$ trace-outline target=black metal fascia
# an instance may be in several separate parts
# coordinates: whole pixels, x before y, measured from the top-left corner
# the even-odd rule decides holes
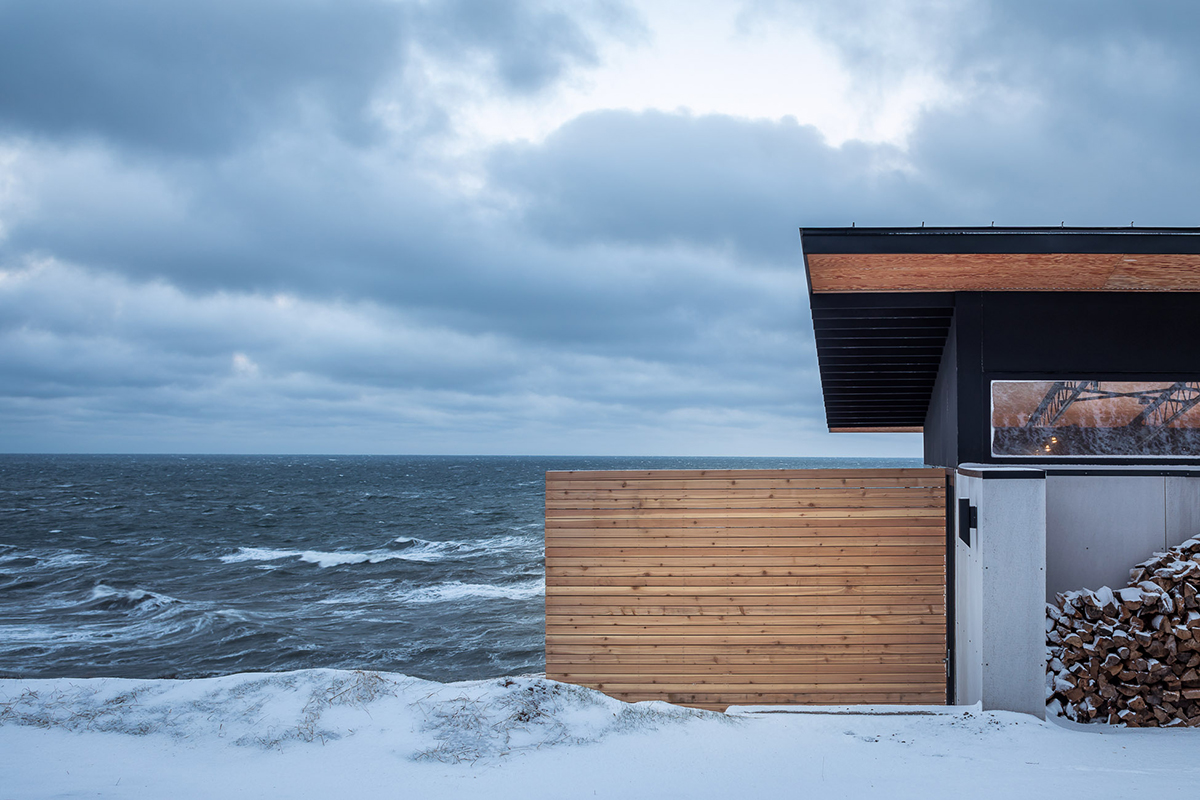
[[[1021,227],[939,228],[927,227],[872,228],[800,228],[801,245],[806,259],[809,254],[1083,254],[1200,254],[1200,228],[1190,227],[1169,228]]]

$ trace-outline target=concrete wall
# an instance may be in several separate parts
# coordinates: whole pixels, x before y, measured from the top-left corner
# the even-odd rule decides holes
[[[983,570],[977,532],[971,531],[969,535],[970,545],[964,542],[961,536],[954,536],[955,580],[954,592],[955,612],[954,650],[955,665],[955,703],[965,705],[982,702],[982,650],[983,628],[982,603]],[[959,475],[955,482],[956,498],[968,498],[973,506],[977,507],[981,496],[982,480]],[[956,524],[960,530],[967,528],[967,520],[956,514]]]
[[[1200,536],[1200,478],[1165,477],[1164,497],[1165,511],[1165,545],[1168,547],[1177,545],[1190,538]]]
[[[1047,547],[1046,600],[1051,601],[1057,592],[1104,586],[1119,587],[1127,584],[1130,567],[1154,554],[1200,533],[1200,478],[1128,474],[1127,470],[1121,474],[1055,475],[1052,470],[1046,479]]]
[[[955,626],[956,702],[963,704],[982,703],[984,709],[1018,711],[1044,718],[1045,641],[1043,592],[1046,584],[1046,483],[1042,477],[1023,478],[994,474],[1009,472],[1003,468],[981,468],[971,476],[960,471],[956,478],[956,495],[969,498],[978,511],[978,527],[971,532],[969,546],[960,536],[955,538]],[[961,530],[968,522],[959,513],[957,523]]]
[[[1046,582],[1046,484],[1044,479],[984,479],[982,483],[979,510],[979,544],[983,569],[982,584],[983,659],[982,702],[985,709],[1016,711],[1045,717],[1045,608],[1041,592]]]

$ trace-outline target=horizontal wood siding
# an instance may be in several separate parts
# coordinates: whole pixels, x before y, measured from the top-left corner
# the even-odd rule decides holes
[[[627,701],[656,700],[715,709],[734,704],[944,703],[946,698],[945,537],[944,471],[928,469],[790,470],[547,472],[546,479],[546,660],[550,678],[590,686]]]

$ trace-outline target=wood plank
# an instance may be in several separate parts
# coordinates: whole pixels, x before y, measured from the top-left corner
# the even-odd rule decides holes
[[[560,629],[564,626],[627,626],[650,627],[699,625],[706,626],[724,626],[727,630],[730,624],[736,625],[739,631],[757,627],[775,627],[795,625],[827,624],[832,620],[851,624],[858,622],[865,624],[941,624],[944,628],[944,617],[939,614],[908,610],[874,610],[870,607],[847,608],[843,614],[833,613],[827,609],[804,609],[809,613],[802,613],[801,609],[785,614],[735,614],[731,615],[686,613],[682,614],[650,614],[628,615],[621,614],[571,613],[547,615],[546,626]]]
[[[665,568],[650,570],[622,567],[583,567],[563,566],[553,563],[545,568],[547,586],[663,586],[750,585],[796,585],[826,583],[851,584],[857,582],[880,583],[885,576],[934,576],[940,584],[945,574],[945,565],[852,565],[800,567],[751,567],[723,565],[706,570],[697,577],[695,572],[684,568]],[[817,578],[837,580],[820,581],[808,580]]]
[[[894,477],[878,477],[851,481],[844,478],[775,480],[763,479],[707,479],[635,478],[619,480],[550,480],[544,485],[546,499],[589,497],[599,498],[662,497],[679,497],[684,498],[714,496],[729,497],[745,492],[747,497],[828,495],[833,497],[846,496],[902,496],[907,492],[920,496],[946,491],[946,478],[943,472],[920,480]]]
[[[547,647],[547,652],[553,652],[554,656],[580,656],[599,657],[610,653],[623,658],[639,655],[663,656],[730,657],[751,657],[764,660],[813,655],[834,657],[872,655],[936,655],[939,660],[945,656],[945,642],[872,642],[862,643],[843,643],[833,642],[774,644],[747,643],[725,644],[720,643],[654,644],[631,642],[606,643],[588,642],[584,643],[556,642],[553,647]]]
[[[679,501],[707,501],[717,499],[725,500],[766,501],[784,499],[840,502],[846,500],[882,500],[905,501],[917,498],[930,498],[945,497],[945,488],[941,485],[926,487],[893,486],[889,487],[845,487],[829,488],[779,487],[748,489],[744,488],[694,487],[686,489],[604,489],[580,490],[576,488],[546,489],[545,496],[546,502],[578,501],[583,503],[638,502],[670,500]]]
[[[547,617],[589,616],[644,617],[717,617],[733,624],[743,619],[761,617],[878,614],[926,614],[940,616],[944,614],[944,605],[932,603],[897,603],[849,603],[838,605],[824,605],[817,607],[807,604],[797,604],[789,606],[697,606],[675,605],[637,607],[633,606],[562,606],[557,604],[548,610]]]
[[[888,604],[901,602],[922,603],[941,603],[945,595],[941,585],[920,587],[864,587],[856,586],[807,588],[803,591],[785,592],[763,592],[753,595],[748,588],[732,587],[740,594],[730,595],[727,587],[721,595],[719,587],[713,587],[715,591],[710,593],[692,593],[641,591],[605,595],[599,594],[580,594],[546,603],[546,609],[552,613],[578,606],[598,606],[611,607],[670,605],[678,607],[690,605],[726,605],[740,607],[755,606],[840,605],[857,598],[876,604]]]
[[[792,689],[797,682],[820,683],[836,682],[864,685],[886,682],[932,685],[945,684],[945,669],[943,664],[920,664],[860,665],[849,670],[840,665],[820,664],[768,665],[761,671],[754,665],[738,665],[736,674],[730,673],[728,665],[681,665],[674,667],[659,665],[642,665],[628,672],[606,672],[603,665],[569,665],[546,673],[556,680],[591,685],[607,681],[649,684],[686,682],[700,684],[718,681],[751,685],[758,683],[788,683]]]
[[[924,527],[944,530],[945,516],[909,516],[905,517],[873,516],[822,517],[814,516],[789,516],[737,517],[715,517],[704,518],[682,517],[674,518],[667,516],[656,518],[628,519],[546,519],[545,524],[547,535],[555,534],[562,529],[615,529],[619,528],[638,529],[704,529],[725,531],[730,529],[747,528],[769,529],[778,528],[796,529],[813,528],[858,527]]]
[[[678,684],[646,684],[600,681],[579,681],[580,684],[620,699],[647,693],[660,692],[664,697],[679,698],[724,698],[739,695],[777,696],[782,693],[789,693],[796,699],[811,694],[829,695],[836,694],[875,697],[899,693],[932,694],[937,693],[937,684],[928,682],[914,684],[894,683],[888,684],[826,683],[822,682],[798,685],[795,689],[791,689],[785,684]],[[869,700],[863,700],[867,704],[876,704]],[[943,681],[942,700],[945,694]]]
[[[744,537],[786,540],[790,539],[861,538],[904,536],[934,538],[944,534],[944,520],[939,518],[940,525],[925,524],[913,525],[908,523],[897,525],[887,520],[865,520],[860,523],[854,520],[836,520],[820,521],[816,524],[802,524],[769,528],[755,527],[719,527],[697,528],[678,526],[616,529],[606,526],[547,527],[547,539],[565,541],[580,538],[592,538],[603,540],[610,538],[667,539],[672,541],[692,538],[700,540],[716,537],[731,538]]]
[[[1200,255],[1192,254],[1123,254],[1102,288],[1110,290],[1150,289],[1160,291],[1200,291]]]
[[[670,598],[674,599],[711,597],[747,599],[765,597],[808,598],[812,601],[819,597],[862,596],[896,594],[903,596],[919,594],[943,596],[945,580],[937,576],[913,576],[906,581],[897,576],[888,576],[885,582],[866,582],[841,578],[828,581],[805,579],[803,583],[790,584],[740,585],[731,586],[711,585],[700,586],[688,585],[683,587],[654,585],[646,586],[557,586],[548,602],[575,602],[587,597],[597,598],[597,602],[615,603],[630,601],[637,598]]]
[[[679,599],[674,595],[607,597],[588,596],[572,598],[572,602],[546,604],[546,618],[570,616],[647,617],[693,616],[728,617],[727,623],[734,625],[739,617],[772,616],[842,616],[862,614],[926,614],[940,617],[945,613],[944,594],[929,588],[926,594],[862,594],[815,597],[744,596],[736,598],[744,602],[732,603],[724,596]]]
[[[720,498],[658,499],[633,500],[626,498],[579,500],[574,499],[548,500],[545,505],[547,511],[555,512],[555,517],[567,518],[572,515],[557,512],[577,512],[574,516],[615,516],[620,512],[643,512],[658,511],[687,516],[715,515],[712,512],[745,511],[761,515],[790,516],[799,511],[810,510],[824,510],[893,509],[897,512],[894,516],[944,516],[945,499],[932,497],[881,498],[843,497],[838,499],[799,498],[745,499]]]
[[[944,618],[936,603],[912,604],[907,609],[884,612],[877,610],[878,606],[895,604],[872,604],[856,609],[852,606],[832,606],[828,612],[823,609],[812,609],[800,603],[791,604],[732,607],[745,609],[747,613],[743,615],[737,613],[727,614],[715,613],[727,607],[707,607],[700,605],[667,607],[678,613],[667,614],[647,613],[632,614],[620,613],[624,608],[610,614],[611,607],[584,605],[551,609],[552,613],[547,616],[556,618],[569,617],[596,616],[628,620],[630,625],[648,617],[798,617],[819,621],[854,620],[858,614],[885,615],[911,615],[926,616],[936,621]],[[718,624],[724,624],[731,630],[741,630],[734,618]],[[660,606],[649,606],[646,610],[657,610]],[[927,608],[936,609],[931,612]]]
[[[899,662],[883,664],[786,663],[766,664],[707,664],[685,663],[675,664],[645,663],[633,664],[624,670],[620,664],[583,662],[579,663],[557,663],[553,669],[547,669],[547,675],[565,676],[556,679],[574,682],[591,681],[626,676],[631,680],[650,680],[661,678],[672,680],[694,679],[699,680],[723,679],[740,680],[742,676],[758,679],[780,680],[785,677],[789,680],[811,676],[841,676],[842,680],[857,682],[860,675],[869,680],[874,675],[898,675],[913,676],[916,681],[926,681],[932,677],[945,682],[945,665],[931,659],[923,663]]]
[[[812,566],[854,564],[875,564],[883,566],[919,565],[939,565],[944,563],[942,555],[857,555],[853,557],[842,557],[836,554],[826,558],[795,555],[780,555],[780,557],[745,557],[739,561],[744,566],[770,567],[783,566]],[[611,559],[597,558],[575,559],[573,563],[582,566],[625,566],[648,570],[658,567],[679,567],[690,566],[699,571],[720,565],[714,559],[701,555],[695,558],[677,557],[634,558],[615,558]],[[546,566],[552,566],[548,560]]]
[[[608,617],[609,623],[546,623],[546,636],[566,636],[593,634],[611,637],[643,636],[653,641],[661,637],[718,635],[757,636],[804,634],[843,634],[868,636],[877,634],[929,634],[944,635],[945,627],[944,619],[928,615],[889,615],[894,621],[866,614],[855,616],[845,615],[832,617],[789,615],[792,622],[756,624],[747,622],[734,625],[722,622],[707,624],[700,622],[673,624],[669,621],[655,624],[645,624],[645,618]]]
[[[919,547],[947,547],[944,535],[939,540],[937,536],[812,536],[808,537],[790,536],[698,536],[690,540],[668,539],[658,536],[647,536],[642,539],[631,539],[627,536],[555,536],[546,543],[547,552],[575,551],[579,548],[602,548],[606,552],[622,548],[667,548],[676,549],[681,546],[700,548],[706,551],[728,548],[764,548],[768,552],[776,552],[776,548],[818,548],[824,554],[834,549],[852,547],[867,549]]]
[[[570,484],[563,483],[564,488],[547,488],[546,500],[570,500],[703,499],[726,498],[749,499],[798,498],[819,499],[841,499],[846,497],[875,498],[945,497],[945,485],[922,487],[895,485],[877,487],[800,487],[792,485],[766,488],[723,487],[693,487],[671,489],[651,488],[629,488],[579,489]]]
[[[701,593],[711,590],[699,587],[724,587],[727,591],[738,591],[740,587],[793,587],[893,585],[898,587],[919,586],[943,586],[945,573],[944,565],[937,563],[930,564],[838,565],[825,566],[819,564],[777,567],[750,564],[744,567],[713,567],[701,573],[704,577],[692,578],[687,575],[688,564],[646,568],[638,566],[598,567],[594,566],[578,568],[549,566],[548,584],[559,595],[585,594],[580,588],[595,585],[598,594],[620,593],[622,589],[636,591],[644,588],[651,594],[657,586],[688,594],[691,586]],[[789,575],[788,569],[806,571]],[[763,593],[756,588],[750,593]]]
[[[837,578],[826,580],[807,578],[801,583],[757,583],[749,585],[665,585],[565,586],[553,587],[548,604],[586,603],[616,605],[641,601],[677,604],[698,599],[730,598],[734,604],[785,600],[813,603],[839,598],[885,595],[944,597],[944,579],[938,576],[918,576],[904,579],[900,576],[890,576],[868,583],[858,579]]]
[[[859,509],[848,507],[817,507],[813,509],[737,509],[735,514],[727,509],[546,509],[546,521],[567,522],[573,519],[584,519],[602,524],[627,519],[664,519],[686,525],[717,521],[724,523],[741,519],[781,519],[786,522],[795,519],[869,519],[873,518],[904,519],[924,517],[945,524],[947,519],[944,510],[921,507],[914,509],[897,509],[891,506],[880,509]]]
[[[577,608],[574,613],[547,615],[546,630],[558,633],[572,633],[580,629],[627,633],[640,631],[669,633],[675,630],[686,635],[703,628],[711,628],[718,632],[725,631],[768,633],[773,630],[801,629],[814,628],[877,630],[882,626],[904,627],[915,626],[927,630],[932,626],[945,628],[944,615],[916,612],[873,612],[862,609],[857,613],[831,614],[813,613],[725,615],[697,614],[647,615],[593,614]]]
[[[944,644],[945,634],[905,632],[868,633],[801,633],[740,635],[734,632],[698,635],[679,634],[647,636],[639,634],[628,636],[617,634],[560,634],[547,635],[547,647],[553,645],[604,644],[618,644],[631,641],[648,642],[664,645],[700,645],[704,644],[727,645],[741,645],[835,644]]]
[[[588,556],[575,556],[571,553],[560,555],[560,549],[552,547],[545,559],[546,566],[574,565],[580,567],[644,567],[669,566],[714,567],[732,564],[742,567],[865,565],[909,564],[914,565],[943,564],[945,560],[943,554],[927,552],[929,548],[907,547],[825,548],[782,547],[776,548],[727,548],[752,552],[722,557],[721,548],[665,548],[668,552],[654,553],[658,548],[567,548],[591,551]],[[613,550],[622,550],[621,555],[606,556]]]
[[[908,583],[910,578],[932,578],[940,580],[944,573],[944,563],[931,556],[895,557],[840,557],[835,564],[823,564],[819,558],[788,557],[779,565],[766,558],[745,558],[746,564],[730,566],[701,558],[683,559],[640,559],[622,558],[620,564],[601,566],[603,559],[588,559],[588,564],[571,567],[562,566],[559,560],[548,561],[546,569],[550,578],[567,577],[602,577],[623,578],[627,580],[596,581],[596,586],[710,585],[718,582],[712,577],[727,577],[726,585],[739,583],[742,578],[761,577],[779,580],[744,581],[745,585],[772,584],[784,586],[825,585],[848,585],[860,578],[863,584],[887,582],[875,578],[902,577],[896,584]],[[556,587],[587,585],[583,580],[557,581],[551,583]],[[689,570],[705,577],[686,579]],[[677,578],[677,580],[643,580],[654,577]]]
[[[850,682],[835,684],[819,682],[765,685],[745,684],[691,684],[683,682],[672,684],[626,683],[608,683],[601,681],[581,681],[580,684],[617,697],[638,696],[638,700],[655,699],[668,699],[668,703],[679,701],[661,696],[667,693],[704,697],[705,702],[719,701],[727,703],[753,703],[753,700],[739,699],[754,696],[780,696],[789,695],[794,698],[808,698],[800,701],[816,704],[886,702],[881,700],[818,700],[836,694],[861,696],[865,698],[906,693],[934,696],[925,703],[936,703],[945,699],[945,679],[940,684],[930,681],[879,683],[875,684]],[[655,692],[661,693],[659,697],[645,696]],[[556,681],[560,678],[547,675]]]
[[[693,705],[706,708],[724,708],[730,705],[847,705],[868,704],[945,705],[945,693],[923,692],[868,692],[859,690],[852,692],[736,693],[724,693],[710,694],[695,692],[666,693],[658,692],[638,692],[610,693],[612,697],[631,703],[649,700],[661,700],[680,705]]]
[[[545,559],[582,563],[586,560],[595,559],[651,558],[655,559],[700,558],[747,565],[752,558],[782,559],[795,557],[828,559],[837,558],[856,560],[860,558],[880,558],[896,560],[927,557],[935,559],[933,563],[944,563],[945,540],[936,544],[891,546],[873,544],[846,546],[813,543],[767,546],[658,546],[647,543],[629,547],[617,545],[599,546],[590,543],[571,546],[548,544],[545,549]]]
[[[567,624],[547,623],[546,636],[567,636],[591,634],[609,637],[641,636],[653,640],[666,637],[723,635],[752,636],[799,635],[825,635],[838,634],[870,636],[877,634],[918,634],[945,635],[945,621],[929,615],[889,615],[897,618],[892,622],[865,615],[855,616],[844,615],[828,617],[790,617],[802,621],[764,624],[740,623],[735,626],[721,622],[710,624],[691,622],[684,624],[638,624],[642,619],[611,617],[613,622],[605,624],[591,624],[579,623]]]
[[[594,480],[617,481],[633,479],[685,479],[689,481],[719,479],[729,480],[766,479],[783,482],[793,479],[834,479],[842,482],[865,478],[915,479],[945,476],[945,470],[940,468],[916,467],[912,468],[810,469],[696,469],[674,470],[587,470],[549,471],[545,473],[547,482],[563,480]]]
[[[1059,253],[1005,254],[972,253],[968,254],[809,254],[807,261],[813,293],[860,291],[895,292],[918,291],[1057,290],[1101,290],[1122,257],[1114,254],[1067,254]]]
[[[855,662],[844,658],[838,661],[800,661],[769,663],[753,662],[704,663],[686,662],[641,662],[627,663],[584,660],[577,657],[575,661],[555,660],[553,672],[582,678],[605,677],[615,674],[642,675],[693,675],[698,677],[735,675],[768,676],[780,676],[840,674],[901,674],[936,675],[945,679],[945,665],[924,655],[924,661],[894,661],[885,663]]]

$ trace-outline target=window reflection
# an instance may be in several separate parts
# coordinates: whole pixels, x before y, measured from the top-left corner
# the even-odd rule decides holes
[[[992,404],[992,455],[1030,457],[1081,456],[1167,457],[1200,456],[1200,382],[1054,381],[993,381],[991,386]]]

